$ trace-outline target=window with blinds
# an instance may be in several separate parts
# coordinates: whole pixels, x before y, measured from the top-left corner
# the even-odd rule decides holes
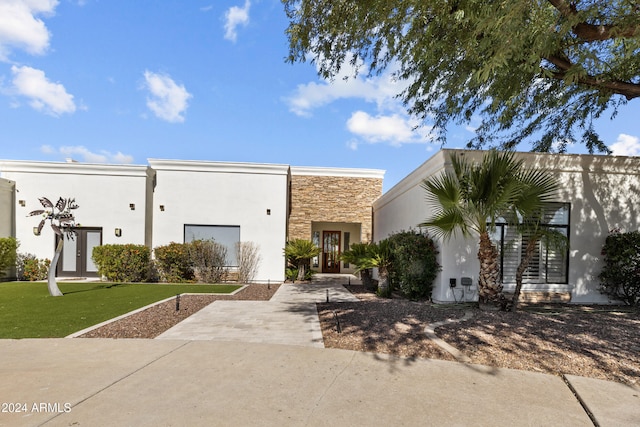
[[[552,239],[542,239],[537,242],[534,251],[533,257],[523,275],[523,283],[550,283],[561,284],[568,283],[568,245],[561,247]],[[516,272],[522,258],[526,256],[526,251],[530,236],[518,232],[517,227],[502,222],[496,224],[495,232],[491,236],[499,251],[502,283],[515,283]],[[549,205],[544,213],[542,222],[549,230],[562,235],[568,239],[569,233],[569,221],[570,203],[555,203]]]

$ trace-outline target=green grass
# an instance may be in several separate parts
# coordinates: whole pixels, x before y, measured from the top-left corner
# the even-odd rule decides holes
[[[118,316],[160,300],[184,293],[230,293],[240,287],[235,285],[142,284],[102,283],[59,283],[59,287],[65,296],[59,297],[49,297],[46,283],[36,282],[9,282],[0,284],[0,338],[44,338],[63,337],[88,327]]]

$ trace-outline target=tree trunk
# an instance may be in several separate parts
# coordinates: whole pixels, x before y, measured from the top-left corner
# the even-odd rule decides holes
[[[362,282],[363,285],[366,290],[370,290],[375,291],[375,286],[372,277],[372,273],[371,269],[364,269],[360,271],[360,275]]]
[[[517,311],[518,302],[521,291],[523,276],[524,273],[528,267],[532,258],[534,257],[536,246],[537,248],[538,239],[528,239],[527,245],[524,258],[522,258],[520,263],[516,271],[516,285],[514,293],[512,298],[511,305],[511,311]]]
[[[386,269],[378,267],[378,279],[379,277],[378,286],[378,295],[385,297],[390,297],[389,283],[388,278],[388,273]]]
[[[48,291],[51,296],[63,296],[63,293],[59,289],[56,282],[55,278],[55,274],[61,253],[63,248],[64,241],[64,237],[61,237],[57,245],[53,259],[49,267],[48,276]]]
[[[302,281],[304,280],[305,272],[305,265],[304,263],[300,263],[298,266],[298,275],[297,279],[298,281]]]
[[[480,263],[479,281],[478,286],[479,302],[484,303],[497,303],[501,300],[500,296],[502,291],[502,286],[499,282],[498,252],[496,247],[490,239],[488,233],[482,233],[480,236],[480,247],[478,253],[478,259]]]

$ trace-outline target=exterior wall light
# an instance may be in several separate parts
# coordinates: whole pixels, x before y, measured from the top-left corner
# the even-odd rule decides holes
[[[115,228],[115,236],[117,237],[121,237],[122,233],[122,232],[121,228]]]
[[[130,203],[129,206],[130,210],[135,210],[135,205],[134,203]]]
[[[25,200],[19,200],[19,204],[21,207],[25,207],[26,203]]]
[[[267,215],[271,215],[271,209],[267,209],[266,212]]]
[[[165,210],[165,206],[164,205],[160,205],[160,207],[159,205],[160,211],[164,211]]]

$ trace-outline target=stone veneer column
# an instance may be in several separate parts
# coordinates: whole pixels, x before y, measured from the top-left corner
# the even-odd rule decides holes
[[[292,174],[291,178],[290,209],[288,236],[290,240],[297,239],[311,239],[312,222],[361,223],[361,241],[370,241],[372,237],[372,202],[382,195],[382,178],[369,178],[355,177],[302,175]]]

